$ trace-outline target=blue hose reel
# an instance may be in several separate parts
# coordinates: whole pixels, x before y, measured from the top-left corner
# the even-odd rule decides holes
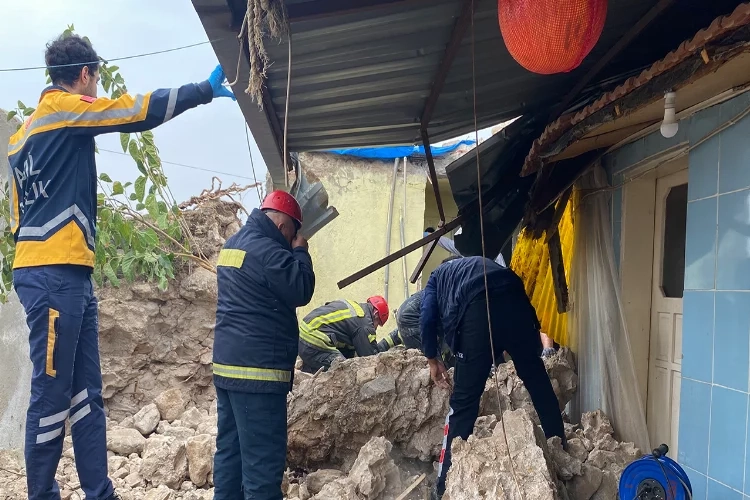
[[[668,450],[667,445],[663,444],[649,454],[633,462],[623,471],[619,485],[619,500],[692,500],[692,489],[689,478],[685,472],[677,463],[667,456]]]

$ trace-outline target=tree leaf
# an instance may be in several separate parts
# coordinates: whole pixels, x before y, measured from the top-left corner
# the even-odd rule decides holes
[[[131,182],[127,182],[123,185],[124,189],[126,189],[131,186],[132,186],[133,183]]]
[[[150,217],[155,218],[158,216],[158,205],[154,194],[152,193],[146,197],[145,204]]]
[[[130,134],[126,133],[120,133],[120,137],[121,145],[123,152],[127,152],[130,138]]]
[[[26,109],[26,107],[22,101],[18,100],[17,104],[18,109],[22,111]]]
[[[147,171],[142,161],[140,160],[136,160],[136,164],[139,171],[141,173],[144,175],[147,175]]]
[[[119,195],[124,194],[124,189],[122,185],[119,181],[115,181],[112,188],[112,194],[115,195]]]
[[[161,291],[166,291],[168,287],[168,282],[166,277],[162,275],[163,276],[159,276],[158,286]]]
[[[6,121],[10,121],[12,119],[18,114],[17,111],[13,110],[9,112],[8,112],[6,116]]]
[[[107,278],[115,287],[119,287],[120,282],[110,262],[105,262],[102,267],[102,271]]]
[[[106,173],[102,173],[99,175],[99,179],[104,182],[111,183],[112,181],[112,179]]]
[[[114,65],[112,66],[111,66],[107,69],[112,73],[114,73],[118,71],[119,70],[119,66]]]
[[[129,152],[132,158],[137,161],[143,159],[142,153],[141,152],[138,147],[138,145],[135,139],[132,139],[129,144]]]
[[[135,185],[135,189],[136,199],[142,203],[145,195],[146,182],[147,180],[145,176],[139,176],[136,180]]]
[[[145,205],[143,203],[139,203],[136,205],[136,209],[137,211],[141,211],[145,209]],[[130,196],[135,196],[133,195],[132,195]]]
[[[132,201],[137,201],[137,197],[136,193],[132,193],[129,195],[129,199]]]

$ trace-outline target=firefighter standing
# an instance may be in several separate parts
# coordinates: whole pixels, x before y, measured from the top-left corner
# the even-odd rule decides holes
[[[97,201],[97,180],[94,136],[110,132],[137,132],[151,129],[190,109],[220,96],[235,97],[222,84],[225,75],[218,66],[207,81],[171,89],[162,89],[139,96],[124,95],[117,99],[97,98],[97,85],[99,81],[99,58],[89,42],[75,35],[59,38],[47,45],[45,60],[53,84],[43,91],[36,111],[9,140],[11,230],[16,242],[13,277],[14,287],[26,312],[32,365],[31,394],[25,429],[25,456],[29,499],[52,500],[61,498],[55,475],[62,450],[66,421],[70,423],[79,479],[88,500],[117,499],[107,473],[106,424],[101,393],[102,383],[98,346],[98,309],[91,275],[95,260]]]
[[[299,325],[299,355],[303,362],[301,370],[312,374],[321,368],[328,369],[335,360],[376,354],[382,350],[387,350],[387,343],[376,344],[376,328],[386,323],[389,316],[388,304],[382,296],[371,296],[364,305],[351,300],[335,300],[317,308],[308,314]]]
[[[217,395],[218,423],[217,448],[214,460],[214,499],[221,500],[244,498],[249,499],[282,500],[281,486],[286,457],[287,427],[286,397],[292,386],[292,377],[298,349],[298,326],[295,308],[308,304],[313,294],[315,279],[306,240],[297,234],[302,222],[301,210],[296,200],[286,192],[274,191],[265,198],[260,208],[252,211],[245,226],[236,234],[228,239],[220,253],[217,264],[218,300],[215,329],[213,371]]]
[[[453,391],[451,395],[449,412],[446,418],[443,446],[433,498],[440,498],[444,492],[446,475],[451,462],[450,443],[457,436],[466,439],[472,433],[479,409],[479,405],[492,365],[492,351],[490,347],[487,294],[489,298],[492,336],[496,362],[504,362],[503,351],[507,351],[512,357],[517,372],[529,393],[547,438],[557,434],[565,444],[564,427],[557,399],[540,356],[542,349],[536,312],[526,296],[522,280],[512,271],[491,260],[480,257],[466,257],[441,264],[431,275],[427,284],[421,306],[421,327],[423,351],[428,359],[431,377],[439,386],[448,387],[446,368],[438,357],[438,323],[442,324],[446,342],[456,357]],[[485,267],[487,284],[485,288]]]

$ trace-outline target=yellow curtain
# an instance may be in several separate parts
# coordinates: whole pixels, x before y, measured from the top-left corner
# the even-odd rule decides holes
[[[535,240],[530,237],[524,229],[519,236],[512,255],[510,266],[523,280],[526,292],[535,308],[541,324],[542,331],[560,345],[568,347],[569,343],[566,312],[560,315],[557,311],[557,305],[553,285],[548,247],[545,241],[546,234]],[[566,282],[570,285],[569,276],[574,244],[573,215],[572,213],[575,196],[571,196],[566,207],[558,229],[560,235],[566,278]]]

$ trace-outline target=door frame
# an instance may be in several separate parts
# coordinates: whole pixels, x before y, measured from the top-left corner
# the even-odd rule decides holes
[[[652,292],[655,248],[656,212],[656,188],[657,180],[683,171],[686,176],[688,171],[688,161],[687,148],[679,154],[672,150],[668,150],[652,158],[649,162],[627,170],[622,191],[620,253],[620,277],[623,311],[644,415],[647,415],[651,325],[652,313]]]

